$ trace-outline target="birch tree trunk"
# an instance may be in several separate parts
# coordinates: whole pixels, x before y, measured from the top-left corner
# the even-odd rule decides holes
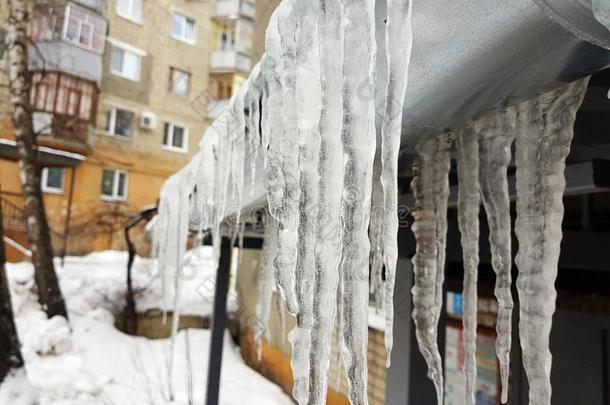
[[[12,108],[12,122],[16,139],[19,162],[20,180],[25,203],[26,226],[32,253],[32,261],[35,268],[35,278],[38,290],[39,301],[49,318],[56,315],[67,317],[66,307],[58,283],[53,262],[53,252],[51,244],[48,225],[44,209],[41,187],[41,169],[36,162],[35,135],[33,128],[30,95],[31,79],[28,68],[28,44],[27,31],[28,19],[27,0],[9,0],[8,47],[10,98]]]
[[[5,269],[5,255],[4,244],[1,240],[3,236],[2,215],[2,211],[0,206],[0,382],[2,382],[9,372],[20,368],[24,365],[20,350],[20,346],[14,321],[8,282]]]

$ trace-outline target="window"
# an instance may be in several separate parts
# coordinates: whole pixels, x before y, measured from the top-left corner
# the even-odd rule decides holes
[[[48,168],[43,168],[41,181],[42,185],[42,191],[49,193],[63,193],[64,169],[56,167],[50,167]]]
[[[233,74],[211,74],[208,87],[209,91],[215,99],[220,100],[227,100],[231,98],[233,91],[233,86],[236,79]]]
[[[101,54],[103,52],[107,23],[103,18],[93,15],[85,9],[72,4],[67,5],[66,17],[63,29],[63,36],[66,41],[94,51]]]
[[[130,137],[132,134],[132,125],[134,117],[134,113],[130,111],[118,108],[109,108],[106,114],[106,130],[109,134],[118,136],[123,137]]]
[[[101,196],[103,200],[114,201],[124,201],[127,197],[127,173],[120,170],[108,169],[104,169],[102,175]]]
[[[195,20],[180,14],[174,13],[172,23],[172,36],[177,39],[181,40],[188,43],[195,43]]]
[[[117,46],[113,45],[111,57],[111,73],[133,81],[140,81],[141,56],[135,53]]]
[[[218,41],[217,48],[221,50],[235,50],[236,37],[235,22],[230,20],[228,21],[223,21],[218,23],[216,28],[217,32]]]
[[[169,123],[165,123],[164,130],[163,145],[166,149],[176,151],[183,152],[187,152],[187,143],[188,133],[185,127],[175,124]]]
[[[32,77],[31,98],[32,106],[35,111],[46,111],[78,118],[85,121],[93,122],[95,114],[95,105],[97,98],[97,89],[95,83],[71,76],[55,72],[33,72]]]
[[[65,7],[61,6],[35,5],[32,12],[31,31],[31,36],[34,41],[57,40],[61,39],[63,34],[65,11]]]
[[[117,15],[138,23],[142,23],[142,0],[118,0],[116,10]]]
[[[185,96],[189,94],[190,88],[190,73],[174,68],[170,68],[170,80],[169,87],[171,93],[181,96]]]

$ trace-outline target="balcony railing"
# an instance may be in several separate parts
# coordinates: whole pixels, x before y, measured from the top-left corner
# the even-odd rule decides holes
[[[216,5],[215,18],[225,19],[229,18],[234,19],[238,18],[243,17],[254,19],[255,15],[255,5],[253,1],[249,0],[217,0]]]
[[[37,5],[32,12],[31,37],[36,43],[36,47],[31,48],[29,57],[31,70],[58,70],[99,82],[102,74],[102,57],[106,40],[107,22],[101,14],[91,9],[72,2],[67,2],[59,6]],[[98,0],[84,1],[85,4],[93,3],[97,4]]]
[[[216,72],[223,71],[234,71],[249,72],[251,69],[251,61],[250,57],[233,50],[217,50],[212,53],[211,62],[211,70]]]
[[[32,79],[31,101],[34,112],[34,129],[42,135],[44,139],[50,139],[63,142],[80,149],[88,148],[90,129],[95,121],[97,105],[98,91],[96,83],[60,72],[33,72]]]

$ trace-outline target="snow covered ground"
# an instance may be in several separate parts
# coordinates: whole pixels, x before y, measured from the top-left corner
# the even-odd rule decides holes
[[[32,266],[28,263],[8,264],[7,269],[27,373],[33,389],[27,391],[37,397],[40,405],[154,405],[203,403],[205,393],[210,333],[206,330],[185,330],[176,335],[172,372],[167,375],[172,340],[153,340],[125,335],[114,328],[112,312],[120,307],[125,288],[125,271],[127,255],[120,252],[101,252],[78,258],[67,258],[65,268],[58,268],[60,283],[70,314],[70,325],[60,316],[48,320],[37,304],[34,287]],[[278,387],[245,365],[231,339],[225,336],[220,404],[292,404],[291,399]],[[206,315],[212,305],[214,269],[211,250],[207,249],[196,259],[198,274],[184,274],[185,290],[182,299],[183,307],[189,314]],[[136,262],[134,274],[135,284],[139,289],[138,310],[158,308],[162,305],[160,281],[150,260],[141,259]],[[32,399],[24,397],[18,402],[8,396],[11,387],[23,387],[23,378],[17,376],[0,387],[0,405],[32,405]],[[170,391],[174,394],[171,402]]]

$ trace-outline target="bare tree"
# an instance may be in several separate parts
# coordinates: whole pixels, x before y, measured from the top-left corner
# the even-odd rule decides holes
[[[41,167],[37,164],[36,135],[33,129],[32,114],[30,99],[31,77],[28,68],[28,39],[27,35],[28,19],[28,5],[27,0],[8,0],[9,10],[7,51],[8,49],[10,101],[12,106],[12,122],[16,139],[19,162],[20,178],[24,200],[27,231],[32,253],[32,261],[35,268],[35,278],[38,290],[39,301],[49,317],[57,315],[68,317],[64,301],[59,286],[53,263],[53,253],[47,219],[45,213],[41,187]]]
[[[21,368],[24,364],[20,350],[20,346],[14,321],[8,282],[5,269],[5,255],[4,244],[2,240],[4,234],[2,223],[2,210],[0,205],[0,326],[0,383],[4,379],[11,370],[15,370]]]

